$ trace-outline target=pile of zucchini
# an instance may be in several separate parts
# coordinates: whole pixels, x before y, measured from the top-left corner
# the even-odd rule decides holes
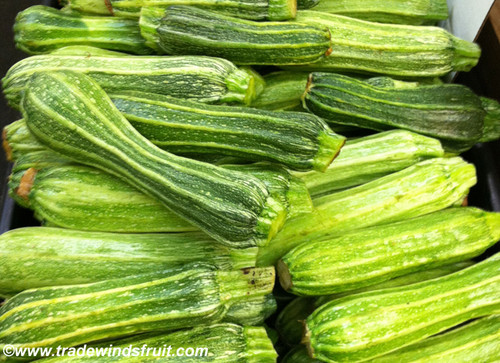
[[[14,229],[0,236],[0,338],[2,348],[136,346],[209,348],[204,357],[28,357],[0,355],[0,360],[35,360],[60,362],[99,361],[250,362],[471,362],[500,360],[500,255],[493,246],[500,240],[500,214],[467,206],[467,195],[476,182],[476,168],[459,156],[476,144],[500,139],[500,104],[458,84],[446,84],[438,78],[454,71],[468,71],[479,62],[480,48],[433,25],[448,16],[446,0],[381,1],[372,0],[64,0],[59,9],[36,5],[19,13],[14,26],[16,46],[31,56],[13,65],[1,81],[7,102],[21,113],[19,120],[3,128],[3,145],[8,159],[13,162],[9,193],[21,207],[30,208],[42,226]]]

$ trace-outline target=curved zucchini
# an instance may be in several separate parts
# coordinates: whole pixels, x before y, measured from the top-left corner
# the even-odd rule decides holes
[[[250,269],[234,271],[221,271],[208,264],[186,264],[182,267],[88,284],[50,287],[28,290],[12,297],[0,308],[0,348],[9,343],[18,348],[63,346],[68,347],[104,339],[110,339],[129,336],[144,332],[165,331],[218,322],[225,316],[229,305],[259,296],[270,294],[273,288],[274,276],[273,269]]]
[[[317,11],[304,10],[298,12],[295,22],[320,26],[325,26],[330,29],[332,36],[332,50],[329,56],[307,66],[303,65],[295,67],[296,69],[314,71],[339,71],[389,75],[403,77],[440,77],[452,71],[468,71],[476,65],[481,53],[478,45],[458,38],[441,28],[422,26],[421,27],[374,23],[333,14],[324,13]]]
[[[235,303],[229,306],[229,308],[224,318],[224,321],[237,324],[249,326],[256,326],[264,324],[264,321],[275,312],[277,308],[277,304],[273,294],[269,294],[262,296],[258,296],[254,298]]]
[[[267,244],[283,223],[286,213],[282,204],[270,195],[266,186],[257,178],[204,163],[176,156],[159,149],[137,132],[115,107],[104,91],[89,77],[75,72],[59,71],[60,72],[37,73],[31,78],[22,103],[23,113],[30,131],[45,145],[78,162],[97,167],[111,173],[154,198],[219,241],[232,246],[249,247]]]
[[[468,268],[446,276],[408,286],[355,295],[330,302],[317,309],[306,321],[304,341],[311,356],[326,362],[361,361],[375,358],[444,331],[472,319],[500,313],[500,253]]]
[[[78,14],[64,12],[51,7],[39,5],[30,7],[17,15],[14,27],[16,47],[29,54],[41,54],[48,53],[56,49],[70,45],[83,45],[126,52],[141,55],[154,53],[152,49],[148,47],[142,37],[138,23],[134,20],[112,17],[106,17],[86,16]]]
[[[30,57],[20,61],[12,67],[2,81],[5,95],[10,105],[14,108],[18,108],[28,81],[33,74],[55,70],[63,70],[79,72],[89,75],[102,87],[108,92],[123,91],[145,91],[153,93],[164,94],[179,98],[194,99],[204,102],[237,102],[249,104],[255,96],[254,78],[248,73],[237,68],[230,62],[223,59],[204,57],[129,56],[123,55],[117,56],[105,55],[101,54],[96,56],[51,54]]]
[[[225,58],[232,61],[236,64],[251,65],[279,65],[306,64],[320,60],[330,53],[330,31],[325,27],[287,22],[258,22],[240,19],[196,8],[183,6],[171,6],[166,11],[158,29],[159,45],[162,50],[168,54],[201,54]]]

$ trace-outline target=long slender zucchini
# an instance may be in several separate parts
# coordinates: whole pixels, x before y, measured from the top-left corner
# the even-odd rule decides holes
[[[224,321],[241,325],[254,326],[262,325],[267,318],[276,312],[277,304],[273,294],[269,294],[262,296],[258,296],[254,298],[235,303],[229,306],[229,308],[224,318]]]
[[[471,187],[476,183],[476,175],[474,166],[465,162],[460,158],[437,158],[424,161],[397,172],[359,186],[324,196],[315,200],[315,210],[311,213],[288,220],[285,226],[269,245],[259,249],[257,264],[264,266],[275,263],[282,256],[299,244],[315,240],[335,237],[360,228],[389,223],[419,216],[443,209],[455,204],[461,203]]]
[[[225,58],[232,61],[236,64],[251,65],[283,65],[306,64],[320,60],[331,52],[330,43],[330,32],[327,27],[289,22],[258,22],[236,18],[210,11],[184,6],[171,6],[166,11],[157,29],[160,48],[168,54],[178,54],[207,55]]]
[[[337,15],[308,10],[298,11],[296,22],[328,27],[332,34],[332,50],[328,57],[307,66],[296,66],[295,68],[303,70],[356,72],[389,75],[403,77],[440,77],[452,71],[468,71],[477,64],[480,54],[479,45],[457,38],[442,28],[422,26],[421,27],[375,23]]]
[[[29,82],[22,105],[24,117],[30,130],[42,143],[78,162],[97,167],[113,174],[154,198],[219,241],[232,246],[247,247],[267,244],[283,223],[286,213],[284,206],[270,194],[265,184],[255,177],[192,160],[175,156],[157,148],[135,130],[114,106],[111,100],[95,81],[83,74],[67,71],[36,73]]]
[[[36,227],[28,227],[9,231],[0,236],[0,296],[11,295],[29,289],[47,286],[70,285],[95,282],[108,279],[112,276],[118,278],[156,271],[183,265],[190,262],[205,261],[223,270],[234,270],[254,266],[257,252],[256,248],[242,249],[231,249],[216,242],[201,232],[144,234],[135,234],[92,232],[87,232],[58,228]]]
[[[496,254],[482,262],[460,271],[446,276],[408,286],[355,295],[330,302],[317,309],[306,321],[304,340],[312,357],[328,362],[351,361],[362,361],[377,357],[441,332],[472,319],[500,313],[500,254]]]
[[[51,7],[38,5],[28,8],[17,15],[14,27],[16,47],[29,54],[43,54],[68,45],[85,45],[137,54],[151,54],[155,52],[146,45],[142,37],[138,23],[134,20],[112,17],[85,16],[78,14],[63,12]]]
[[[231,271],[221,271],[208,264],[186,264],[182,267],[89,284],[52,287],[28,290],[12,297],[0,309],[0,348],[10,343],[16,347],[51,347],[60,345],[68,347],[99,340],[123,337],[143,332],[165,331],[218,322],[223,318],[231,304],[271,293],[274,281],[274,272],[272,268]]]
[[[194,99],[204,102],[239,102],[249,104],[255,96],[254,79],[250,74],[235,67],[231,62],[218,58],[186,56],[180,57],[148,56],[106,56],[102,54],[98,56],[50,54],[30,57],[19,62],[10,69],[2,81],[5,95],[9,103],[13,107],[18,108],[24,90],[29,79],[33,74],[55,70],[68,70],[84,73],[90,76],[102,87],[109,92],[129,90],[134,91],[144,91],[189,99]]]

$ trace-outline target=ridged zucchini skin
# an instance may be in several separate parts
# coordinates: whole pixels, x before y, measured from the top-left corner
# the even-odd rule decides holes
[[[307,66],[301,65],[293,68],[310,71],[337,71],[376,74],[403,77],[440,77],[452,71],[468,71],[477,64],[481,52],[478,45],[455,37],[442,28],[423,26],[419,27],[411,26],[374,23],[338,15],[309,10],[298,11],[296,22],[328,27],[332,35],[332,51],[329,56]]]
[[[293,294],[301,296],[318,296],[346,292],[392,279],[403,275],[470,259],[480,255],[500,239],[500,213],[490,213],[470,207],[448,209],[408,220],[364,229],[335,238],[300,245],[289,252],[279,261],[277,266],[282,287]]]
[[[235,303],[229,306],[229,308],[224,318],[224,322],[234,323],[236,324],[248,326],[256,326],[263,325],[265,320],[275,313],[277,308],[277,302],[272,293],[264,296],[258,296],[254,298]]]
[[[394,222],[434,212],[462,202],[469,190],[476,182],[476,175],[474,166],[465,162],[460,158],[435,158],[421,162],[402,170],[357,187],[330,194],[314,200],[315,210],[311,213],[288,220],[283,228],[268,246],[260,248],[257,261],[257,265],[265,266],[273,264],[293,248],[303,243],[321,239],[336,237],[357,229]]]
[[[104,339],[120,338],[144,332],[165,331],[218,322],[224,317],[229,305],[273,292],[274,272],[272,268],[262,269],[249,269],[234,271],[221,271],[207,263],[187,264],[182,267],[89,284],[52,287],[28,290],[12,297],[0,308],[0,347],[9,344],[19,347],[56,346],[60,345],[68,347]]]
[[[489,315],[500,313],[500,254],[496,254],[480,263],[446,276],[408,286],[355,295],[330,302],[317,309],[306,321],[304,340],[312,357],[328,362],[359,361],[372,359],[444,331],[469,320]]]
[[[338,154],[345,142],[345,137],[335,134],[324,121],[317,117],[306,113],[269,111],[243,107],[208,105],[198,102],[148,93],[126,92],[108,94],[118,109],[142,135],[161,148],[172,153],[188,156],[206,153],[233,156],[252,161],[268,161],[280,163],[295,170],[313,170],[324,171]]]
[[[467,150],[479,141],[482,137],[486,112],[479,97],[475,93],[464,85],[452,84],[413,86],[407,84],[403,87],[379,87],[351,77],[329,73],[311,73],[304,99],[304,106],[311,112],[323,118],[328,122],[381,131],[397,128],[408,130],[439,139],[448,151],[457,153]]]
[[[369,21],[384,23],[415,25],[429,25],[434,24],[440,20],[446,20],[448,17],[448,6],[446,0],[412,0],[403,2],[398,0],[387,0],[383,2],[376,0],[321,0],[318,5],[314,8],[314,11],[337,14]]]
[[[179,98],[194,99],[207,103],[226,102],[237,102],[249,104],[254,97],[254,80],[252,76],[236,67],[229,61],[217,58],[185,56],[177,57],[151,56],[118,56],[102,55],[96,56],[51,54],[29,57],[19,62],[12,67],[2,81],[5,95],[10,105],[14,108],[18,108],[28,80],[33,74],[55,70],[65,70],[83,73],[91,77],[108,92],[121,91],[145,91],[153,93],[164,94]]]
[[[39,5],[30,7],[17,15],[14,27],[15,42],[17,47],[30,55],[47,53],[59,48],[70,45],[85,45],[142,55],[154,53],[153,49],[149,48],[142,37],[138,23],[134,20],[112,17],[85,16],[78,14],[63,12],[51,7]]]
[[[59,228],[37,227],[27,227],[9,231],[0,236],[0,296],[13,295],[24,290],[41,287],[90,283],[106,280],[112,276],[116,278],[129,276],[176,267],[192,262],[205,261],[223,270],[234,270],[255,266],[257,248],[241,249],[231,249],[216,242],[201,232],[176,233],[138,234],[89,232]]]
[[[336,159],[324,173],[320,173],[313,171],[303,173],[299,172],[293,173],[304,182],[312,197],[316,198],[333,192],[367,183],[378,178],[400,170],[427,159],[444,156],[444,150],[438,140],[405,130],[392,130],[372,135],[348,140]]]
[[[409,362],[426,362],[431,363],[460,362],[497,362],[500,358],[500,346],[498,343],[500,340],[500,318],[499,314],[479,319],[446,333],[431,337],[370,361],[374,363]]]
[[[286,216],[285,207],[270,194],[266,186],[258,179],[245,174],[228,170],[208,164],[176,156],[159,149],[138,133],[114,106],[111,100],[95,81],[83,74],[67,71],[36,73],[29,82],[22,104],[24,118],[31,132],[45,145],[78,162],[103,169],[158,200],[177,214],[195,225],[215,239],[230,246],[249,247],[266,244],[280,228]]]
[[[207,55],[225,58],[237,64],[244,65],[281,65],[304,64],[315,62],[323,58],[331,52],[330,45],[330,31],[325,27],[288,22],[258,22],[240,19],[197,8],[182,6],[172,6],[167,9],[159,27],[157,28],[160,48],[168,54],[179,55]]]

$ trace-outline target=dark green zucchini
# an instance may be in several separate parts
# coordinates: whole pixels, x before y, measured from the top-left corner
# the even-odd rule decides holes
[[[232,171],[208,164],[176,156],[159,149],[138,133],[114,106],[111,100],[95,81],[83,74],[67,71],[33,74],[25,93],[22,104],[23,114],[30,131],[45,145],[78,162],[105,170],[154,198],[219,241],[232,246],[249,247],[266,244],[280,228],[286,215],[285,207],[271,195],[265,184],[258,179],[243,173]]]
[[[325,27],[287,22],[258,22],[240,19],[193,7],[179,6],[171,6],[166,11],[157,29],[160,48],[168,54],[181,55],[207,55],[225,58],[232,61],[236,64],[251,65],[279,65],[306,64],[318,61],[330,53],[330,31]]]
[[[406,129],[439,139],[448,151],[458,153],[468,149],[481,140],[483,135],[484,121],[486,114],[481,99],[465,86],[456,84],[428,85],[406,84],[392,88],[388,87],[379,87],[357,79],[341,75],[329,73],[311,73],[304,99],[304,106],[310,111],[331,123],[353,126],[381,131],[396,128]]]
[[[64,12],[51,7],[38,5],[28,8],[17,15],[14,27],[16,47],[29,54],[41,54],[48,53],[56,49],[70,45],[85,45],[142,55],[154,53],[153,49],[149,48],[142,37],[138,23],[134,20],[114,17],[108,17],[86,16],[79,14]]]

